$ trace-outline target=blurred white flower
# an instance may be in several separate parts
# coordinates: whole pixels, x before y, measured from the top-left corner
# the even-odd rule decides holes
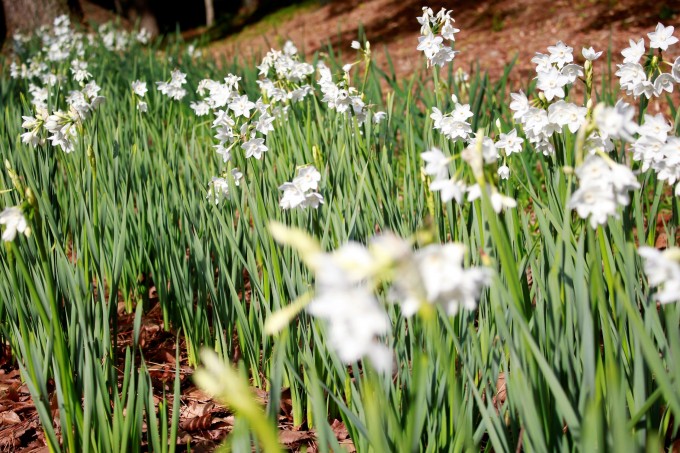
[[[2,235],[2,240],[6,242],[10,242],[14,240],[17,233],[21,233],[27,236],[30,235],[30,229],[21,209],[19,206],[5,208],[0,214],[0,225],[5,225],[5,229]]]
[[[597,52],[592,48],[594,47],[585,48],[585,46],[582,50],[582,54],[585,59],[589,61],[593,61],[597,59],[601,56],[603,52],[602,51],[598,52]]]
[[[431,182],[429,187],[432,192],[439,191],[442,202],[446,203],[454,199],[460,204],[463,200],[467,188],[463,182],[455,179],[443,178],[445,179],[437,179]]]
[[[186,84],[186,76],[187,75],[176,69],[171,72],[171,80],[168,82],[156,82],[158,90],[163,94],[168,96],[172,99],[176,100],[180,100],[186,95],[186,91],[183,87],[184,84]]]
[[[229,173],[225,173],[222,177],[212,177],[208,185],[208,190],[206,198],[212,200],[215,204],[219,204],[223,200],[229,197],[230,191],[228,177],[234,186],[239,186],[243,175],[238,168],[233,168]]]
[[[596,155],[590,155],[585,160],[576,170],[576,174],[579,180],[579,187],[572,195],[568,205],[570,209],[575,209],[580,218],[589,218],[591,227],[595,228],[606,223],[609,217],[619,218],[617,210],[619,206],[626,206],[629,202],[629,191],[639,189],[640,185],[630,169],[625,166]]]
[[[663,304],[678,301],[680,301],[680,251],[677,247],[661,251],[649,246],[641,246],[638,250],[639,255],[644,259],[644,270],[650,286],[657,288],[658,291],[654,294],[655,299]]]
[[[210,109],[207,103],[203,101],[198,101],[200,102],[192,102],[191,101],[190,106],[197,116],[204,116],[210,113]]]
[[[436,180],[448,178],[448,165],[451,159],[445,155],[443,153],[439,148],[434,147],[427,151],[420,154],[421,157],[426,163],[424,170],[427,175],[434,176]]]
[[[136,81],[131,82],[131,86],[134,94],[135,94],[140,97],[144,97],[148,90],[147,87],[146,82],[144,82],[140,80],[136,80]]]
[[[465,248],[462,244],[454,243],[440,244],[433,244],[416,251],[414,257],[418,267],[428,302],[442,305],[448,315],[453,316],[462,308],[469,310],[475,309],[482,289],[490,283],[491,274],[489,270],[484,268],[474,268],[464,269],[462,265],[465,253]]]
[[[510,174],[510,170],[508,166],[504,164],[498,168],[497,173],[500,178],[506,180],[508,179]]]
[[[509,208],[513,208],[517,206],[517,202],[512,198],[499,193],[496,188],[486,185],[486,191],[489,197],[492,207],[496,213],[500,213],[504,209]],[[473,201],[481,197],[482,193],[479,184],[475,184],[467,188],[468,196],[468,201]]]
[[[606,134],[608,137],[617,138],[629,141],[634,141],[633,135],[637,132],[638,126],[634,118],[635,114],[635,109],[620,99],[614,107],[610,107],[603,104],[598,104],[595,109],[594,114],[595,120],[600,132]]]

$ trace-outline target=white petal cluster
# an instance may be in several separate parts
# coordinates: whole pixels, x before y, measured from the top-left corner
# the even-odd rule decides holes
[[[239,82],[241,78],[231,73],[224,78],[224,83],[209,79],[204,79],[199,82],[197,92],[204,99],[189,104],[197,116],[209,115],[212,111],[214,115],[212,127],[215,131],[215,139],[219,142],[215,147],[216,153],[220,155],[224,163],[230,161],[233,148],[239,145],[247,158],[252,157],[259,160],[268,149],[266,145],[266,137],[274,128],[275,117],[270,113],[270,105],[265,103],[260,98],[255,102],[251,101],[248,96],[239,92]]]
[[[455,199],[457,203],[461,203],[467,188],[463,182],[455,178],[449,178],[449,172],[448,168],[451,158],[446,156],[439,148],[433,148],[420,154],[426,164],[423,170],[428,175],[434,178],[429,187],[432,192],[440,192],[442,202],[448,202]]]
[[[238,168],[234,168],[229,172],[220,177],[213,177],[208,185],[208,192],[206,198],[213,201],[217,204],[229,197],[230,191],[230,182],[235,186],[239,186],[243,175]]]
[[[317,192],[319,183],[321,176],[318,170],[312,166],[306,166],[298,168],[295,178],[290,182],[286,182],[278,188],[284,192],[279,204],[281,208],[285,210],[292,209],[299,207],[304,208],[309,207],[317,209],[319,205],[324,203],[323,196]]]
[[[131,82],[131,86],[133,94],[137,97],[135,97],[137,108],[140,112],[145,113],[148,111],[148,107],[147,102],[140,100],[144,98],[148,90],[146,83],[140,80],[136,80]]]
[[[414,251],[410,242],[388,232],[373,237],[367,246],[350,241],[331,253],[322,253],[316,243],[304,233],[277,225],[271,230],[277,240],[297,248],[303,259],[314,273],[316,282],[314,296],[307,308],[308,313],[325,321],[331,346],[346,364],[367,357],[379,371],[389,372],[393,362],[391,349],[380,339],[391,331],[391,322],[385,310],[378,301],[376,288],[384,288],[390,303],[399,304],[404,316],[412,316],[424,305],[439,305],[450,315],[455,315],[461,308],[469,310],[475,309],[483,288],[489,284],[492,276],[491,271],[485,268],[464,266],[465,246],[455,243],[433,244]]]
[[[433,113],[429,116],[433,121],[433,126],[435,130],[439,130],[442,134],[451,140],[460,140],[467,141],[472,133],[472,129],[468,120],[473,117],[469,104],[460,104],[456,102],[452,112],[444,114],[436,107],[432,107]]]
[[[673,302],[680,301],[680,249],[673,248],[661,251],[649,246],[643,246],[638,249],[639,254],[644,260],[644,270],[650,286],[658,289],[654,296],[657,301],[663,304]]]
[[[287,41],[282,51],[272,49],[266,54],[258,68],[260,75],[266,78],[272,77],[277,80],[285,80],[296,83],[301,83],[309,76],[314,73],[314,67],[310,64],[299,60],[297,56],[298,51],[292,41]]]
[[[272,104],[282,104],[279,113],[283,114],[287,112],[288,104],[302,101],[305,97],[313,94],[313,89],[310,84],[314,73],[314,66],[301,60],[296,47],[292,41],[287,41],[282,50],[271,49],[265,56],[258,67],[261,78],[257,82],[265,99]]]
[[[186,74],[176,69],[174,69],[171,74],[171,79],[167,81],[156,82],[157,88],[158,91],[174,100],[181,100],[187,93],[183,86],[187,83],[186,78]]]
[[[425,55],[428,61],[428,65],[443,66],[452,61],[458,52],[453,50],[451,46],[444,44],[445,40],[451,42],[455,41],[455,33],[461,31],[453,26],[454,20],[451,16],[452,11],[448,11],[443,8],[435,15],[432,9],[428,7],[422,7],[423,15],[417,19],[421,27],[421,35],[418,39],[418,43],[417,50],[422,51]]]
[[[47,137],[53,146],[61,148],[64,152],[69,153],[73,151],[84,122],[98,106],[104,102],[104,97],[99,95],[100,87],[92,81],[83,87],[82,91],[71,90],[65,100],[69,106],[67,111],[57,110],[51,114],[43,107],[36,107],[36,116],[23,116],[22,127],[28,131],[22,134],[22,142],[34,147],[46,143],[42,130],[46,131],[49,136]]]
[[[594,61],[598,59],[602,54],[603,53],[602,51],[596,52],[593,47],[585,48],[585,46],[582,50],[582,54],[585,59],[589,61]]]
[[[517,207],[517,202],[513,198],[506,196],[498,192],[498,190],[494,187],[487,185],[486,190],[488,196],[492,207],[496,213],[500,213],[504,209]],[[481,188],[479,184],[474,184],[467,189],[468,197],[468,201],[474,201],[482,196]]]
[[[629,40],[629,47],[621,52],[624,58],[623,63],[618,65],[618,70],[616,74],[619,78],[620,85],[627,95],[638,97],[643,96],[647,98],[658,97],[665,93],[673,93],[674,84],[680,83],[672,69],[670,73],[663,73],[663,65],[653,64],[651,70],[646,70],[645,63],[642,59],[646,52],[645,42],[642,38],[637,41]],[[649,48],[665,51],[672,45],[678,42],[678,38],[673,36],[674,27],[670,26],[666,27],[659,23],[654,32],[648,33],[650,41]],[[657,61],[652,60],[652,64]]]
[[[591,227],[596,229],[598,225],[604,225],[610,217],[618,218],[618,207],[627,205],[630,201],[628,192],[640,188],[640,184],[629,168],[598,155],[589,155],[582,164],[575,170],[579,180],[579,187],[572,195],[568,205],[570,209],[574,209],[580,217],[584,219],[589,218]]]
[[[523,128],[525,134],[536,150],[548,155],[554,153],[554,148],[550,140],[553,134],[562,132],[566,129],[573,133],[577,132],[586,121],[587,108],[560,99],[557,99],[548,106],[547,110],[532,106],[524,93],[520,91],[519,93],[511,93],[512,101],[509,108],[514,111],[513,117]]]
[[[569,85],[575,83],[578,78],[584,75],[583,67],[574,63],[573,48],[560,41],[554,45],[548,47],[549,54],[537,53],[531,60],[536,64],[537,80],[537,88],[543,92],[543,94],[548,101],[564,98],[566,93],[565,89]]]
[[[331,71],[321,60],[317,65],[317,69],[319,78],[317,82],[323,94],[322,101],[331,109],[348,116],[354,116],[360,124],[364,123],[368,117],[366,106],[361,95],[354,87],[350,86],[347,79],[336,83],[334,82]]]
[[[634,140],[633,136],[637,131],[638,126],[634,119],[635,115],[635,110],[632,106],[619,99],[614,107],[610,107],[603,104],[598,104],[595,109],[594,114],[595,121],[600,133],[601,137],[630,141]]]
[[[633,160],[642,162],[642,171],[646,171],[653,166],[658,165],[663,160],[668,157],[673,157],[661,152],[665,146],[672,128],[671,124],[666,120],[663,114],[660,113],[656,115],[645,114],[643,123],[637,129],[639,136],[632,145],[633,153]]]

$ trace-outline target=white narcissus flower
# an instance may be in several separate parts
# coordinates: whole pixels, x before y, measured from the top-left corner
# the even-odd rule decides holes
[[[517,206],[516,200],[507,196],[501,194],[494,188],[490,188],[487,184],[486,188],[492,207],[496,213],[500,213],[504,208],[513,208]],[[468,201],[473,201],[481,197],[482,193],[479,184],[476,184],[467,188],[468,196]]]
[[[448,178],[448,164],[451,159],[445,155],[443,153],[439,148],[434,147],[427,151],[420,154],[421,158],[427,163],[424,170],[426,174],[433,176],[438,180]]]
[[[576,170],[576,174],[579,180],[579,187],[573,194],[567,205],[571,209],[575,209],[580,218],[589,218],[591,227],[596,229],[598,225],[604,225],[610,216],[615,218],[619,217],[617,210],[619,206],[626,206],[629,202],[629,191],[639,189],[640,185],[635,176],[628,167],[596,155],[590,155],[585,160]]]
[[[561,41],[558,41],[556,45],[547,47],[550,53],[549,60],[552,63],[556,64],[558,68],[562,68],[566,64],[571,63],[573,60],[572,47],[568,46]]]
[[[515,128],[506,134],[505,133],[501,133],[498,140],[495,144],[496,149],[503,149],[506,155],[510,155],[514,153],[520,153],[523,148],[524,139],[517,136],[517,131]]]
[[[442,245],[436,244],[430,245],[415,252],[414,257],[418,266],[428,302],[432,303],[441,304],[449,315],[454,315],[458,312],[460,307],[470,310],[475,309],[482,289],[490,283],[491,274],[487,269],[481,268],[464,269],[462,266],[466,248],[462,244],[454,243],[448,243]]]
[[[361,48],[361,44],[357,41],[355,40],[351,42],[351,48],[357,50],[359,50]]]
[[[667,73],[662,73],[657,76],[653,83],[654,91],[654,95],[658,97],[665,91],[669,93],[673,93],[674,82],[674,78],[671,74]]]
[[[132,86],[133,93],[140,97],[144,97],[148,90],[147,87],[146,82],[144,82],[140,80],[136,80],[131,83],[131,88]]]
[[[640,38],[637,42],[631,39],[629,41],[630,46],[622,51],[621,53],[624,58],[623,63],[634,63],[632,64],[638,63],[641,58],[645,53],[644,39]]]
[[[664,143],[672,129],[671,125],[661,112],[654,116],[646,113],[644,116],[644,121],[638,128],[638,132],[641,137],[647,137],[654,138]]]
[[[279,206],[285,210],[289,209],[293,209],[303,204],[305,200],[305,195],[303,191],[298,187],[294,184],[290,182],[287,182],[279,186],[279,190],[283,190],[283,195],[280,201]]]
[[[561,128],[567,126],[571,133],[576,133],[585,121],[586,120],[587,108],[578,106],[575,104],[560,100],[550,105],[548,109],[548,120],[552,123],[558,124]]]
[[[440,192],[441,200],[445,203],[455,199],[459,205],[463,200],[464,194],[467,188],[464,183],[458,180],[445,178],[432,181],[429,187],[432,192],[438,191]]]
[[[650,286],[658,289],[654,296],[657,301],[663,304],[678,301],[680,301],[680,249],[676,247],[661,251],[649,246],[643,246],[638,249],[639,254],[644,260],[644,270]]]
[[[286,182],[278,188],[284,192],[279,204],[282,209],[292,209],[298,207],[306,208],[307,207],[317,208],[324,203],[323,196],[316,192],[321,176],[317,169],[312,166],[306,166],[298,169],[296,176],[292,182]]]
[[[603,104],[598,104],[595,109],[594,115],[596,123],[600,131],[610,137],[623,139],[629,141],[634,141],[633,135],[637,132],[638,126],[634,118],[635,114],[635,109],[620,99],[614,107],[610,107]]]
[[[229,197],[229,183],[226,177],[230,177],[235,186],[239,186],[243,175],[238,168],[233,168],[230,173],[226,174],[222,177],[213,177],[209,183],[208,193],[206,198],[214,200],[215,204],[217,204],[221,201]]]
[[[452,42],[456,40],[454,34],[460,31],[452,26],[454,21],[450,16],[451,12],[443,9],[435,16],[429,14],[430,10],[424,7],[424,15],[417,20],[421,25],[421,35],[418,39],[418,43],[417,50],[423,51],[427,59],[428,66],[434,65],[439,66],[443,66],[454,59],[455,55],[459,52],[453,50],[451,47],[444,44],[445,39]],[[440,33],[439,35],[434,32]]]
[[[302,191],[317,190],[318,186],[321,176],[319,172],[315,167],[311,166],[307,166],[298,169],[296,177],[293,180],[293,184],[299,187]]]
[[[298,53],[298,49],[297,48],[292,41],[289,40],[285,42],[283,49],[282,49],[284,54],[290,56],[296,55]]]
[[[267,151],[268,149],[264,143],[264,139],[260,138],[252,138],[241,145],[241,148],[244,149],[246,158],[254,157],[259,160],[262,156],[262,153]]]
[[[512,100],[509,106],[511,110],[515,112],[512,119],[519,120],[528,112],[531,107],[527,97],[520,89],[520,93],[511,93]]]
[[[613,191],[608,188],[607,185],[597,184],[591,184],[580,187],[573,193],[568,205],[569,209],[575,209],[580,217],[584,219],[589,217],[591,226],[594,230],[598,225],[602,225],[606,223],[609,216],[618,218],[618,213],[616,212],[617,206]]]
[[[437,36],[432,34],[428,34],[418,38],[419,43],[416,50],[423,51],[426,57],[431,60],[435,56],[442,46],[443,40],[442,36]]]
[[[236,117],[242,116],[247,118],[250,114],[250,111],[255,107],[255,103],[251,102],[245,94],[241,96],[236,96],[232,102],[228,106],[234,113],[235,118]]]
[[[674,79],[677,83],[680,83],[680,57],[679,57],[673,62],[671,73]]]
[[[592,48],[594,47],[585,48],[585,46],[582,50],[582,54],[585,59],[589,61],[593,61],[597,59],[602,55],[602,51],[598,52],[597,52]]]
[[[191,101],[190,106],[197,116],[204,116],[210,113],[210,109],[207,103],[203,101],[198,101],[200,102],[192,102]]]
[[[171,72],[171,80],[168,82],[156,82],[158,90],[163,94],[168,96],[172,99],[177,100],[181,100],[186,94],[186,90],[182,87],[186,82],[186,74],[176,69]]]
[[[387,115],[386,112],[382,111],[378,111],[373,114],[373,121],[375,124],[379,124]]]
[[[560,72],[566,79],[568,84],[572,84],[576,82],[579,78],[584,76],[584,68],[577,64],[571,63],[565,65],[561,68]]]
[[[504,180],[508,179],[510,174],[510,170],[508,166],[504,164],[498,168],[497,173],[500,178]]]
[[[654,32],[648,33],[648,36],[650,40],[650,48],[657,48],[664,51],[668,49],[669,46],[674,44],[678,42],[678,38],[673,36],[674,28],[673,26],[664,27],[661,23],[658,23],[656,27]]]
[[[71,71],[74,75],[74,79],[79,82],[82,82],[86,80],[93,75],[87,71],[88,67],[88,63],[80,60],[74,59],[71,63]]]
[[[259,118],[255,121],[253,123],[256,131],[262,133],[260,134],[266,135],[270,132],[274,130],[273,124],[276,118],[265,111],[265,112],[261,114]]]
[[[2,240],[6,242],[10,242],[14,240],[18,232],[30,236],[30,229],[26,220],[20,207],[15,206],[6,208],[0,213],[0,225],[5,225],[5,230],[2,234]]]
[[[564,86],[568,83],[567,77],[561,74],[559,70],[553,67],[551,67],[547,72],[538,72],[538,77],[537,88],[542,91],[548,101],[550,101],[554,98],[565,98]]]
[[[412,241],[402,239],[387,231],[370,239],[369,247],[350,241],[331,253],[322,252],[319,244],[304,232],[273,223],[269,228],[276,241],[297,248],[302,259],[315,274],[315,294],[307,309],[310,314],[325,320],[330,338],[329,343],[344,362],[350,363],[367,357],[379,371],[388,372],[392,364],[392,351],[379,339],[391,331],[390,318],[375,296],[378,287],[387,291],[389,301],[400,305],[404,316],[412,316],[424,305],[441,305],[449,315],[455,315],[461,308],[474,309],[484,287],[490,283],[492,275],[489,269],[478,267],[463,267],[465,247],[458,243],[433,244],[413,252]],[[281,323],[278,319],[270,324],[278,328]]]

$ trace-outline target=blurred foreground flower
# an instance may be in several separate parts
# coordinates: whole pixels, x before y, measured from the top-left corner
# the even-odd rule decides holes
[[[204,349],[201,353],[202,367],[195,372],[194,379],[197,385],[233,410],[237,416],[243,417],[248,423],[260,442],[264,452],[281,452],[276,428],[267,417],[263,409],[255,400],[247,380],[229,365],[222,362],[214,352]]]
[[[30,229],[20,207],[16,206],[4,209],[0,214],[0,225],[5,225],[5,230],[2,235],[2,240],[6,242],[10,242],[14,240],[17,233],[22,233],[29,237],[30,233]]]
[[[647,246],[642,246],[637,251],[644,260],[644,270],[650,286],[658,288],[654,299],[663,304],[676,301],[680,301],[680,248],[674,247],[663,251]]]
[[[484,286],[490,284],[491,270],[482,267],[464,268],[465,246],[456,243],[432,244],[416,251],[412,250],[412,242],[387,231],[370,239],[368,246],[352,241],[346,243],[336,250],[328,253],[323,252],[316,240],[300,230],[290,228],[278,223],[271,223],[269,228],[277,242],[297,248],[303,261],[315,274],[315,293],[313,297],[304,296],[268,318],[265,329],[268,333],[275,333],[291,321],[303,307],[312,315],[325,320],[330,338],[329,342],[343,362],[350,364],[366,356],[376,369],[382,372],[389,372],[392,365],[392,350],[379,339],[391,331],[391,323],[386,311],[378,301],[376,293],[378,288],[385,288],[390,302],[400,304],[403,315],[411,316],[426,306],[441,305],[448,315],[455,315],[460,308],[474,309]]]

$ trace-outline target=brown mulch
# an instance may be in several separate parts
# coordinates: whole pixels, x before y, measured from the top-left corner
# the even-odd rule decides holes
[[[139,342],[152,382],[156,404],[160,403],[164,395],[167,400],[166,407],[172,409],[175,373],[179,367],[180,381],[179,428],[177,441],[178,451],[184,451],[191,444],[191,451],[202,452],[213,451],[224,439],[233,428],[234,416],[228,408],[221,405],[193,384],[191,377],[193,370],[188,364],[185,341],[180,339],[180,358],[176,359],[176,335],[164,329],[161,310],[154,287],[149,292],[150,309],[142,318]],[[27,453],[48,452],[39,417],[31,398],[27,385],[23,383],[8,346],[3,345],[0,351],[0,452],[6,451]],[[280,442],[288,451],[297,451],[303,447],[310,452],[316,451],[316,433],[301,426],[294,426],[291,411],[292,403],[289,390],[283,389],[281,396],[281,409],[279,417]],[[133,344],[133,332],[134,314],[126,314],[125,305],[121,301],[118,308],[118,327],[117,346],[121,379],[124,366],[124,349]],[[340,445],[348,452],[355,451],[347,430],[342,422],[332,419],[332,428]],[[253,387],[254,398],[262,404],[266,404],[269,398],[268,392]],[[58,418],[55,408],[53,415]]]

